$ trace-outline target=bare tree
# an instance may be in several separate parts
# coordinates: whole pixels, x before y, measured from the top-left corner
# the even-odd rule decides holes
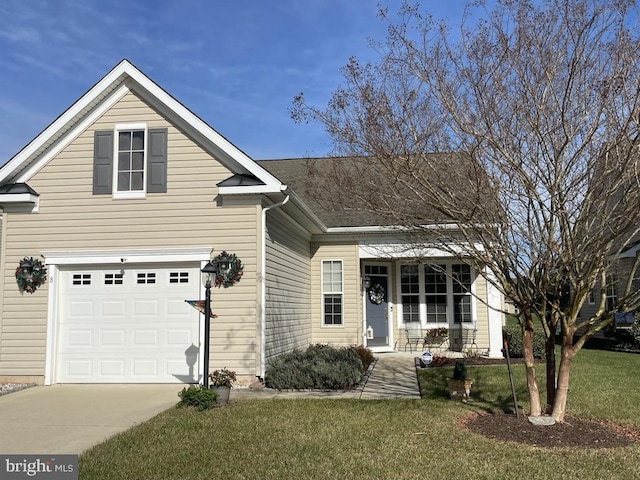
[[[326,109],[307,105],[302,94],[294,100],[293,116],[296,121],[320,121],[334,141],[336,158],[328,176],[315,179],[319,201],[330,197],[333,207],[376,212],[385,224],[398,226],[415,247],[436,247],[471,264],[487,266],[479,271],[518,307],[523,333],[526,372],[531,414],[540,415],[544,409],[558,421],[564,420],[571,362],[588,338],[611,322],[616,311],[630,311],[640,306],[640,295],[633,281],[638,260],[624,267],[628,278],[613,304],[605,302],[606,274],[618,266],[620,254],[637,235],[640,216],[639,156],[638,151],[640,83],[639,41],[633,0],[547,0],[542,3],[523,0],[500,0],[490,12],[481,1],[469,6],[458,35],[445,24],[422,14],[419,6],[404,5],[395,19],[382,9],[381,16],[389,25],[386,42],[376,45],[381,57],[376,64],[360,64],[354,57],[344,68],[344,85],[335,91]],[[546,407],[542,406],[535,377],[532,338],[534,323],[539,319],[546,335],[547,385]],[[588,318],[579,317],[590,291],[601,290],[597,312]],[[557,330],[561,338],[560,358],[557,364],[554,341]]]

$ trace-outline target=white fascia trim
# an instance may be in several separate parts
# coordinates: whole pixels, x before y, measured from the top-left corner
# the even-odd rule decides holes
[[[390,258],[394,259],[405,258],[413,258],[418,257],[422,258],[433,257],[452,257],[452,254],[443,250],[435,249],[417,249],[408,244],[383,244],[361,243],[358,245],[359,251],[359,255],[361,259],[371,259]]]
[[[0,195],[0,205],[12,203],[28,203],[37,204],[40,196],[29,193],[23,193],[21,194],[4,194]],[[22,183],[21,181],[16,183]]]
[[[412,231],[414,228],[398,225],[380,226],[374,225],[376,226],[364,226],[342,227],[331,227],[327,229],[327,233],[366,233],[393,232]],[[428,224],[427,225],[423,225],[419,228],[426,229],[434,229],[460,230],[457,224]]]
[[[97,250],[69,251],[46,251],[41,253],[47,265],[81,265],[104,264],[151,263],[165,262],[169,263],[188,262],[199,262],[208,261],[212,252],[212,247],[193,247],[188,248],[146,249]]]
[[[287,186],[279,183],[276,185],[267,185],[245,186],[240,186],[218,187],[218,193],[222,195],[247,194],[262,194],[279,193],[284,192],[287,188]]]
[[[52,148],[48,149],[31,167],[24,172],[16,179],[16,183],[26,183],[45,165],[54,157],[70,144],[79,135],[91,125],[130,91],[124,84],[116,90],[111,96],[102,103],[91,114],[86,117],[67,133],[64,141],[60,142]],[[3,177],[0,177],[1,182]]]
[[[407,258],[431,258],[452,257],[455,255],[451,252],[436,248],[421,248],[414,246],[410,243],[406,244],[400,243],[377,243],[362,241],[358,244],[360,259],[388,258],[392,259]],[[458,253],[464,254],[464,249],[457,248]],[[476,249],[482,249],[481,245],[477,244],[473,247]]]

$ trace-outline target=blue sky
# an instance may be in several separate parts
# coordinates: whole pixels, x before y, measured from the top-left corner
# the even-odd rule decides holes
[[[154,1],[78,0],[2,0],[0,6],[0,165],[11,158],[121,60],[126,58],[221,134],[254,159],[324,156],[331,149],[330,141],[320,125],[298,125],[291,120],[289,112],[294,94],[304,92],[308,102],[317,106],[325,106],[331,93],[341,82],[340,69],[352,54],[364,60],[376,57],[368,45],[368,39],[383,40],[387,26],[376,17],[378,2],[396,13],[401,0],[210,0]],[[423,10],[458,24],[465,0],[423,0]]]

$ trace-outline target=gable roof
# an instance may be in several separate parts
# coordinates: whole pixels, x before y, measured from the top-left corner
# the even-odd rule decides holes
[[[287,187],[256,163],[244,153],[179,102],[128,61],[124,59],[91,88],[0,169],[0,184],[17,183],[25,183],[56,154],[105,111],[132,89],[166,116],[178,126],[188,132],[192,138],[234,173],[254,176],[258,181],[251,191],[245,186],[242,193],[273,193],[283,191]],[[232,189],[225,193],[240,193]]]

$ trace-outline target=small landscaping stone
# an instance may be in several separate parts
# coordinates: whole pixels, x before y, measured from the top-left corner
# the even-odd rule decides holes
[[[555,425],[555,421],[552,417],[546,416],[530,416],[529,415],[528,420],[531,424],[538,426],[550,426]]]

